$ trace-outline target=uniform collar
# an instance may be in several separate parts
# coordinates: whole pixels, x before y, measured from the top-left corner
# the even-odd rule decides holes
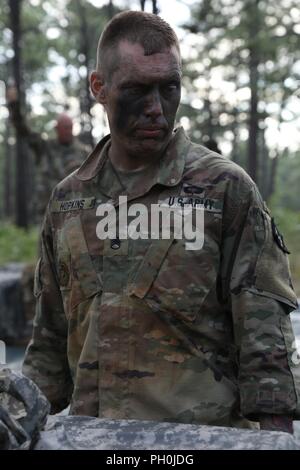
[[[167,186],[175,186],[181,181],[185,164],[186,153],[191,144],[191,143],[185,134],[183,128],[180,127],[174,130],[174,134],[169,144],[163,157],[159,162],[156,169],[155,174],[152,179],[152,187],[155,183]],[[75,174],[79,180],[84,181],[91,180],[99,176],[108,156],[108,150],[110,143],[110,134],[101,140]]]
[[[107,135],[98,143],[77,171],[75,175],[79,180],[83,181],[87,181],[92,179],[96,177],[101,170],[104,165],[107,158],[107,153],[106,149],[110,146],[110,135]]]

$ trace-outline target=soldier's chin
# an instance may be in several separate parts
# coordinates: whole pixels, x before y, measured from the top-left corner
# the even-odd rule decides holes
[[[165,139],[159,139],[161,140],[153,139],[145,139],[140,141],[140,145],[139,145],[141,149],[145,154],[152,153],[158,153],[162,151],[166,146],[166,144]]]

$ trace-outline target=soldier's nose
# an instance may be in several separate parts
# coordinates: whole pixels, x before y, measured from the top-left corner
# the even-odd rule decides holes
[[[146,106],[145,110],[145,114],[150,117],[152,118],[154,117],[155,118],[162,115],[163,113],[160,95],[158,91],[156,90],[149,95]]]

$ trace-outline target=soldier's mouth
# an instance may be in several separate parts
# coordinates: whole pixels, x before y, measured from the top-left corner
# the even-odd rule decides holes
[[[161,126],[144,126],[142,127],[137,127],[135,131],[135,132],[138,137],[149,138],[158,138],[162,137],[165,133],[165,128]]]

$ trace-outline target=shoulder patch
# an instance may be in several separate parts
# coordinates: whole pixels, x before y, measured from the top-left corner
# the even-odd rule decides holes
[[[205,191],[204,187],[197,185],[190,184],[184,183],[183,186],[182,191],[184,194],[193,195],[195,194],[196,195],[202,194],[202,197]]]
[[[273,237],[276,243],[281,250],[285,253],[290,254],[290,253],[284,242],[283,236],[282,235],[279,231],[275,223],[274,218],[272,218],[271,221],[272,231]]]
[[[50,205],[51,212],[67,212],[75,210],[84,210],[91,209],[94,207],[96,199],[95,197],[92,197],[88,198],[81,198],[64,201],[55,200],[57,201],[52,201],[51,206]]]

